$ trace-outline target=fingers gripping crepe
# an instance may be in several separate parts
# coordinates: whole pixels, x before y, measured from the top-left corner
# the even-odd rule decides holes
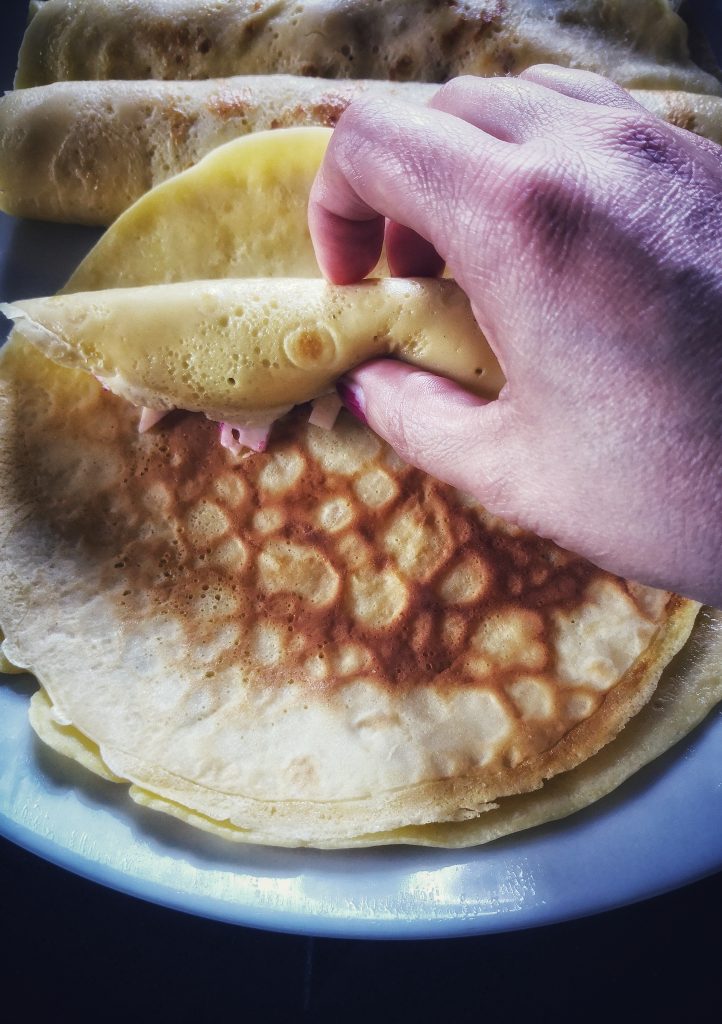
[[[329,78],[369,78],[439,82],[460,74],[515,74],[534,63],[549,62],[599,71],[622,84],[715,93],[722,91],[720,83],[693,64],[688,55],[685,26],[666,0],[512,0],[472,0],[454,5],[428,0],[317,0],[310,2],[287,0],[51,0],[38,6],[22,44],[16,81],[17,88],[46,84],[57,80],[108,79],[199,79],[280,72]]]
[[[7,94],[0,102],[0,208],[14,215],[91,224],[107,225],[150,188],[193,165],[215,147],[248,133],[293,126],[318,125],[332,127],[352,98],[367,93],[424,102],[436,91],[433,85],[345,80],[340,82],[279,75],[190,82],[66,82]]]
[[[285,845],[348,846],[400,841],[465,845],[553,818],[595,799],[685,731],[717,699],[712,685],[673,688],[663,730],[655,717],[641,719],[632,749],[622,746],[619,764],[606,745],[653,693],[659,673],[688,634],[696,606],[610,577],[577,558],[489,516],[472,501],[403,464],[374,436],[344,417],[332,433],[312,427],[300,413],[279,424],[267,453],[244,461],[218,445],[215,427],[198,415],[175,413],[149,434],[138,435],[135,412],[85,373],[54,365],[16,333],[0,361],[0,615],[9,659],[36,672],[48,696],[33,700],[32,724],[47,742],[110,778],[129,780],[136,799],[231,838]],[[182,279],[184,254],[168,246],[166,261],[143,259],[142,207],[155,236],[169,230],[172,204],[158,210],[151,195],[111,228],[108,263],[93,254],[78,274],[105,289],[131,265],[137,283]],[[177,212],[185,232],[200,241],[213,221],[206,205],[182,190]],[[288,250],[279,237],[276,267],[286,274]],[[199,196],[207,195],[209,180],[200,175]],[[601,747],[605,760],[595,769],[593,752]],[[172,197],[173,182],[157,190]]]
[[[476,323],[467,297],[453,280],[375,279],[351,286],[333,286],[322,280],[260,278],[185,283],[74,294],[18,302],[1,310],[17,321],[21,334],[60,364],[88,370],[113,392],[137,405],[157,409],[179,408],[206,413],[210,418],[244,424],[268,423],[294,406],[333,390],[336,380],[351,368],[374,356],[393,355],[454,379],[476,393],[495,397],[504,382],[500,369]]]
[[[299,125],[333,126],[351,99],[363,94],[395,96],[406,101],[425,103],[436,91],[435,85],[363,81],[330,81],[282,75],[269,75],[194,82],[66,82],[10,93],[0,100],[0,208],[13,215],[90,224],[108,224],[152,187],[196,163],[212,149],[248,133]],[[658,116],[722,143],[722,97],[680,92],[633,89],[632,95]]]
[[[132,409],[86,374],[56,366],[16,339],[2,355],[0,491],[1,601],[6,651],[12,662],[34,670],[63,721],[96,745],[109,771],[157,797],[279,843],[333,845],[407,826],[474,817],[504,795],[534,790],[547,778],[581,763],[612,738],[652,694],[660,671],[687,636],[696,610],[690,603],[618,580],[550,544],[487,516],[476,504],[400,462],[377,437],[344,417],[335,431],[319,431],[298,414],[281,424],[268,453],[241,462],[217,444],[212,425],[199,416],[178,414],[153,434],[138,435]]]

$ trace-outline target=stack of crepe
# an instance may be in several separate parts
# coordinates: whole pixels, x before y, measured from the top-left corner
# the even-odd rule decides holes
[[[333,425],[322,403],[339,372],[370,354],[388,351],[453,377],[481,394],[494,395],[503,377],[454,281],[395,281],[384,278],[337,290],[320,280],[305,222],[305,202],[331,130],[305,127],[253,134],[215,149],[194,167],[154,188],[121,215],[57,297],[17,302],[8,311],[17,324],[0,366],[0,612],[9,662],[34,672],[43,687],[32,700],[31,723],[49,746],[126,785],[136,800],[233,839],[279,845],[474,844],[567,814],[602,796],[692,728],[721,697],[719,618],[689,601],[612,576],[552,544],[491,516],[472,499],[404,464],[381,440],[342,413]],[[679,23],[665,2],[465,4],[453,13],[426,3],[210,4],[48,0],[33,19],[21,53],[18,86],[62,76],[212,74],[263,70],[347,72],[351,54],[359,73],[414,77],[525,66],[542,56],[593,65],[639,83],[720,89],[687,59]],[[46,216],[75,209],[46,169]],[[20,91],[3,135],[39,133],[24,116]],[[75,178],[107,192],[110,170],[77,164]],[[134,86],[152,121],[166,86]],[[27,90],[50,117],[58,88],[82,89],[72,84]],[[322,48],[303,20],[325,18]],[[268,76],[280,93],[310,84]],[[96,116],[111,126],[119,108],[101,103]],[[165,415],[149,430],[136,405]],[[363,84],[338,86],[341,106]],[[258,79],[212,87],[261,89]],[[122,200],[149,181],[146,167]],[[544,20],[551,10],[560,15],[557,33]],[[282,45],[291,30],[302,49]],[[710,119],[718,99],[704,96]]]

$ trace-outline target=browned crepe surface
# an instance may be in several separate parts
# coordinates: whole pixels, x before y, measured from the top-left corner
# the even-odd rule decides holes
[[[150,435],[137,435],[135,411],[77,371],[60,369],[17,340],[3,356],[2,519],[2,611],[8,656],[37,673],[61,716],[99,746],[104,761],[115,774],[214,819],[261,830],[273,841],[342,845],[344,837],[476,815],[498,797],[537,788],[545,779],[586,759],[613,736],[650,696],[660,672],[690,630],[695,608],[688,602],[626,583],[545,542],[494,519],[468,499],[401,462],[374,436],[344,416],[333,433],[307,426],[302,411],[277,427],[268,453],[241,460],[218,446],[216,426],[198,416],[176,414]],[[50,605],[57,626],[47,630]]]

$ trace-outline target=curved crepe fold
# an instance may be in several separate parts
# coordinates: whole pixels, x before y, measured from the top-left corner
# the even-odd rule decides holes
[[[697,609],[692,603],[611,577],[573,555],[494,518],[468,498],[406,466],[377,438],[342,414],[334,431],[318,430],[297,414],[280,424],[266,453],[244,461],[217,445],[217,428],[198,415],[174,413],[150,433],[138,435],[135,412],[85,373],[52,364],[15,332],[0,361],[0,610],[8,659],[35,672],[49,698],[35,698],[31,718],[41,737],[105,776],[130,781],[135,799],[231,838],[283,845],[348,846],[392,842],[468,845],[558,816],[594,800],[692,726],[719,695],[709,677],[682,674],[680,687],[658,692],[671,702],[663,719],[649,703],[661,672],[684,642]],[[223,277],[223,260],[260,269],[274,258],[271,246],[254,259],[251,245],[225,246],[221,218],[210,209],[214,196],[234,197],[229,177],[215,193],[213,176],[201,172],[187,191],[170,182],[124,215],[80,271],[98,288],[110,288],[130,272],[136,285],[184,279],[185,245],[223,249],[212,270]],[[274,237],[278,272],[309,255],[295,202],[279,218],[291,230],[289,255],[281,229]],[[276,165],[273,196],[283,195],[283,170]],[[267,169],[258,177],[254,199],[260,203]],[[146,225],[154,258],[144,259]],[[178,251],[158,245],[159,236],[178,243]]]
[[[109,224],[149,189],[192,166],[213,149],[248,133],[294,126],[316,125],[333,126],[349,102],[360,95],[388,96],[423,104],[437,91],[434,85],[372,81],[336,81],[271,74],[206,81],[63,82],[7,94],[0,102],[0,209],[18,216],[101,225]],[[722,98],[694,93],[657,90],[631,90],[635,98],[662,119],[722,143]]]
[[[117,219],[77,268],[62,291],[73,292],[229,277],[321,277],[307,225],[308,195],[332,133],[330,128],[302,127],[257,133],[228,143],[213,151],[193,167],[154,188]],[[383,260],[376,269],[376,277],[384,272]]]
[[[346,371],[374,356],[392,355],[451,378],[468,389],[488,397],[497,395],[504,377],[475,320],[467,297],[454,281],[430,279],[375,279],[356,285],[334,286],[321,279],[258,278],[192,282],[71,294],[22,301],[0,307],[17,325],[21,334],[59,364],[89,371],[114,393],[137,405],[158,409],[178,408],[206,413],[210,418],[246,424],[274,419],[293,406],[328,392]]]
[[[100,79],[202,79],[243,74],[282,72],[328,78],[369,78],[439,82],[460,74],[515,74],[535,63],[546,62],[591,69],[627,85],[720,93],[722,85],[690,61],[685,26],[666,0],[482,0],[453,4],[424,0],[314,0],[51,0],[38,6],[21,46],[16,82],[18,88],[65,80]]]

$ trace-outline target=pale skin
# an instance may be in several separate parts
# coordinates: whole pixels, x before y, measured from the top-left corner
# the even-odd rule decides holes
[[[486,403],[441,378],[392,360],[375,360],[349,373],[340,390],[348,405],[410,462],[478,498],[489,510],[587,557],[611,572],[722,607],[722,148],[656,119],[615,84],[591,73],[538,65],[515,79],[459,78],[440,88],[428,108],[364,99],[350,105],[338,124],[310,197],[309,222],[321,270],[334,283],[357,282],[373,268],[385,239],[392,273],[404,276],[437,274],[445,262],[465,292],[508,380],[499,398]]]

